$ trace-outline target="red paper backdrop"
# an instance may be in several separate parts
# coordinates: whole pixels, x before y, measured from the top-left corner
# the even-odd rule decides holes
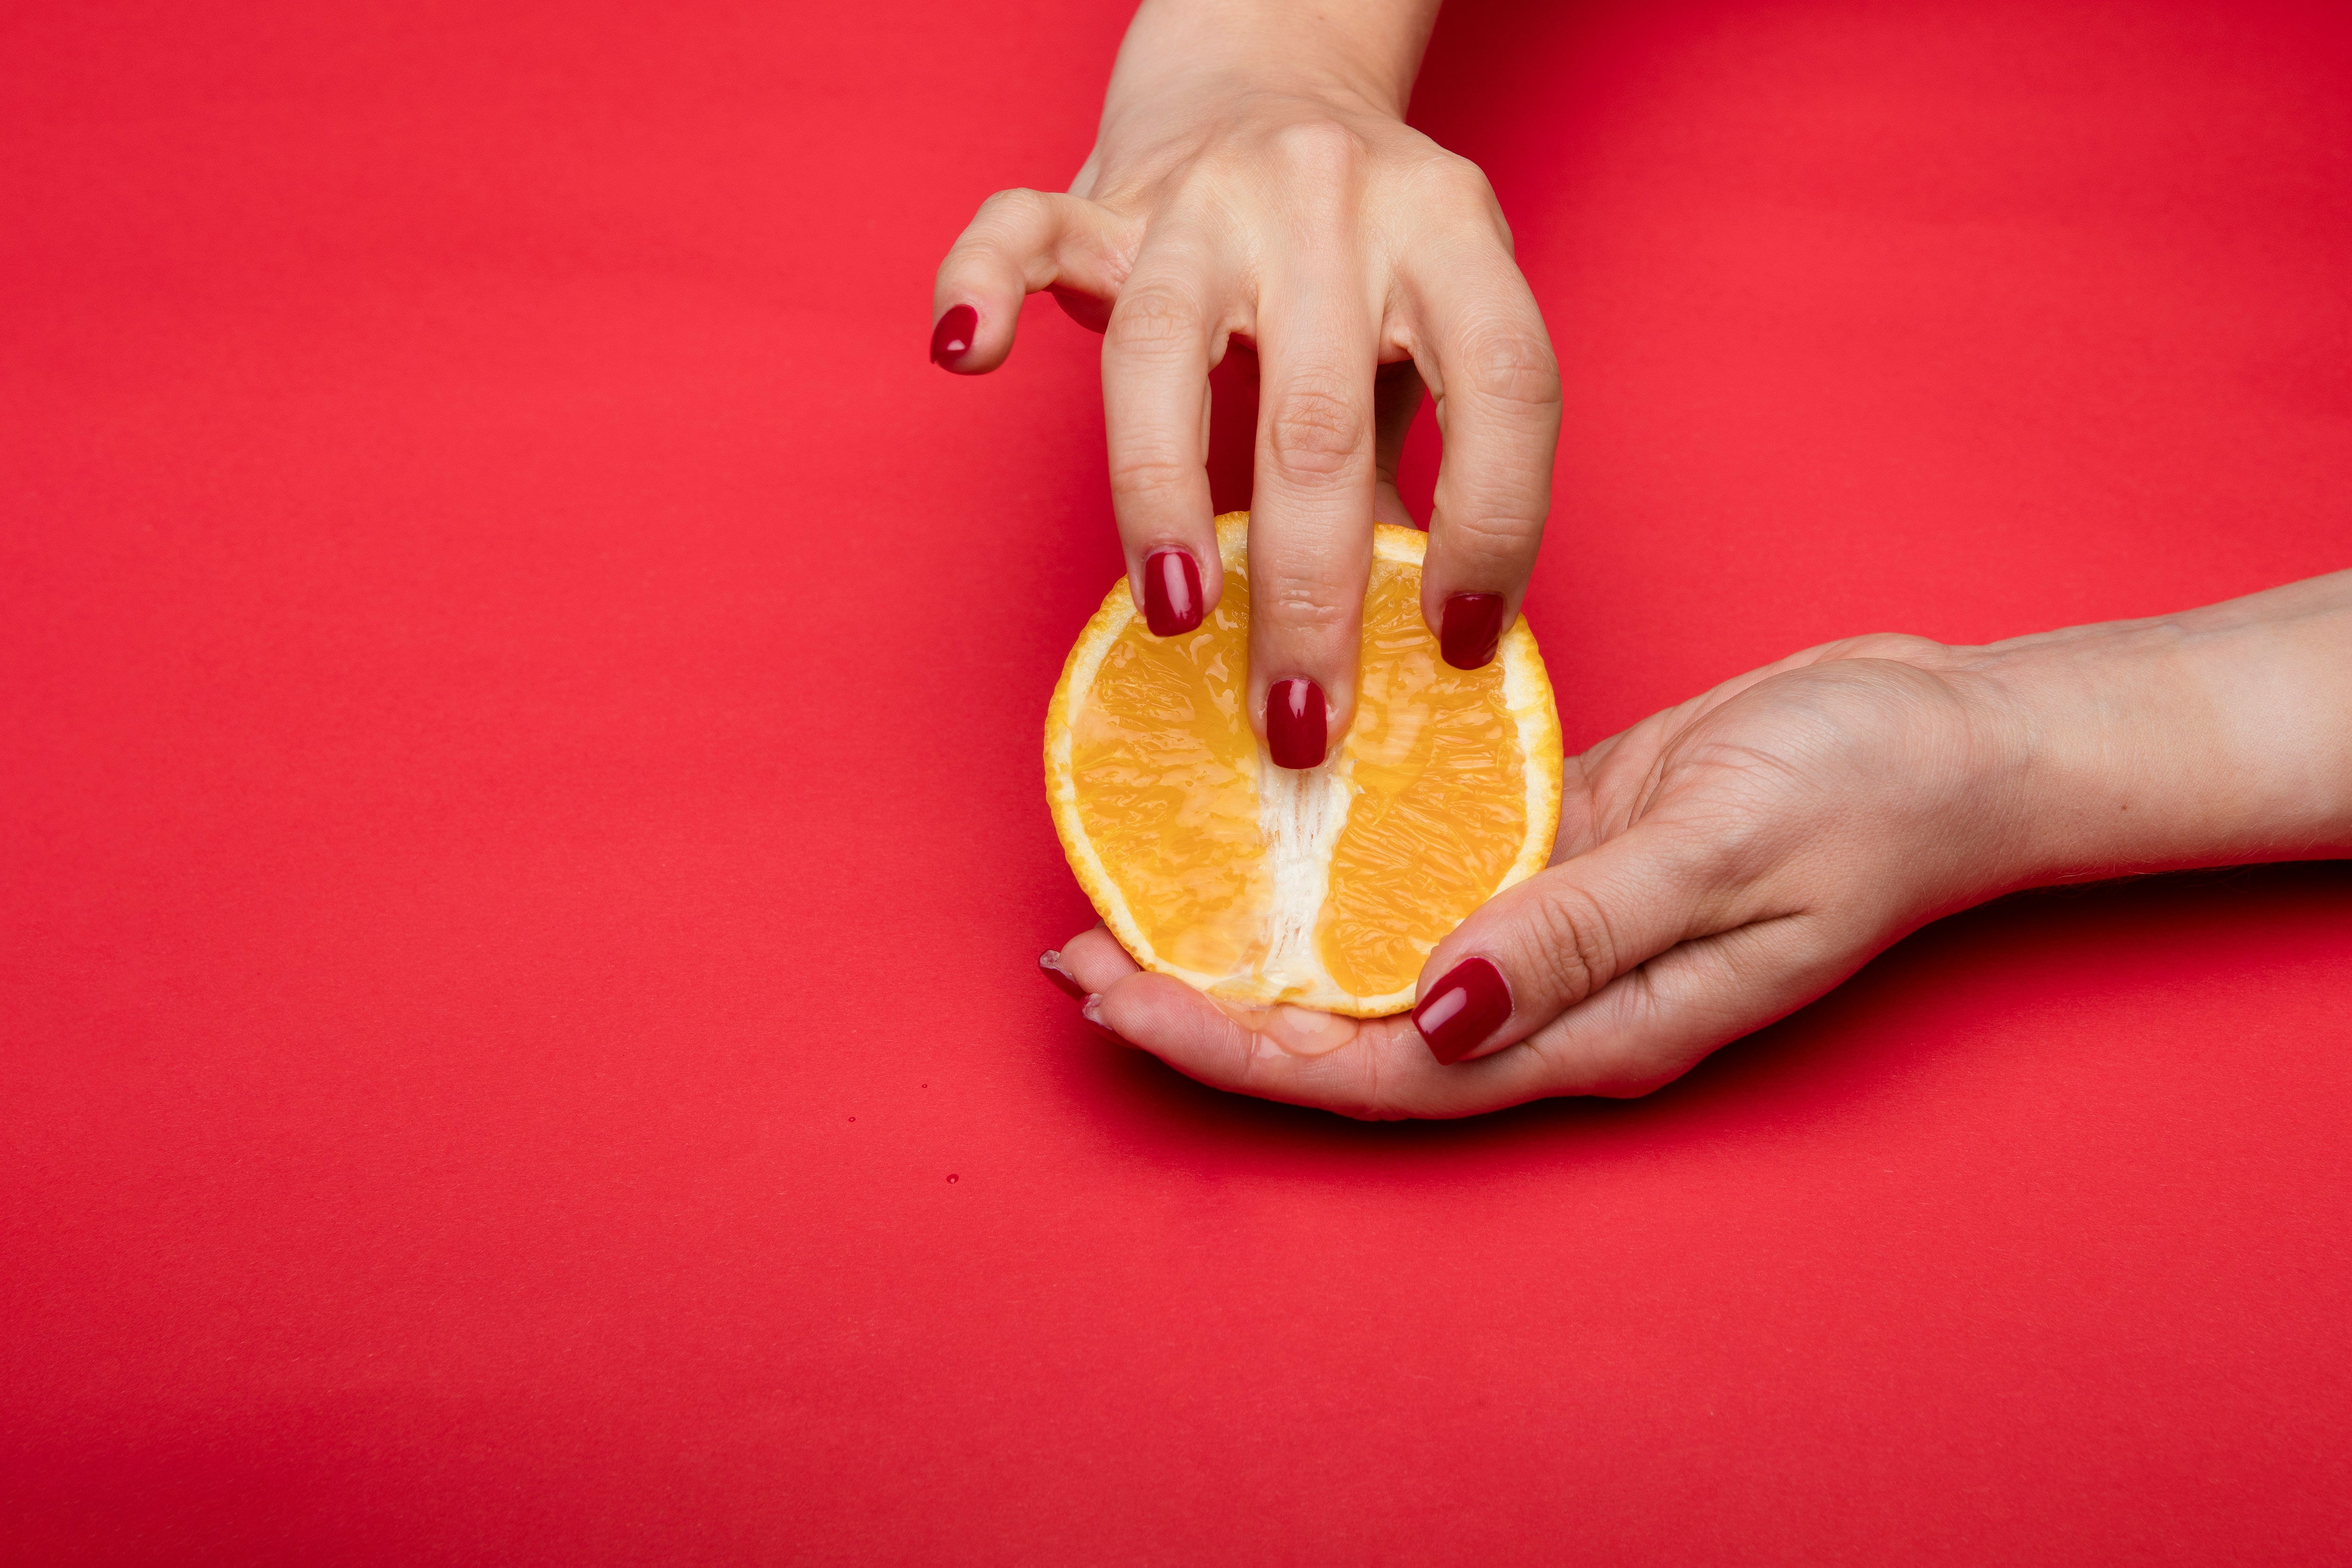
[[[1101,468],[1095,342],[1045,307],[1001,375],[958,382],[924,363],[930,268],[989,189],[1063,182],[1086,151],[1121,5],[186,5],[91,0],[0,17],[0,1551],[32,1563],[2288,1562],[2352,1554],[2351,872],[2338,865],[2211,874],[2012,900],[1924,931],[1827,999],[1641,1103],[1552,1103],[1462,1125],[1371,1127],[1216,1095],[1097,1040],[1031,963],[1087,920],[1042,809],[1036,730],[1066,642],[1118,568]],[[1436,41],[1416,113],[1494,174],[1564,359],[1569,403],[1552,533],[1531,602],[1574,744],[1796,646],[1877,627],[1969,639],[2185,605],[2352,563],[2352,21],[2336,4],[1458,4]]]

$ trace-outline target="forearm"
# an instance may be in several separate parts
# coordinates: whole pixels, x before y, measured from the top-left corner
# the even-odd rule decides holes
[[[1999,731],[2011,751],[2017,881],[2027,884],[2218,864],[2352,855],[2352,572],[2343,572],[2169,617],[2068,629],[1976,649],[1967,662],[1998,691]]]

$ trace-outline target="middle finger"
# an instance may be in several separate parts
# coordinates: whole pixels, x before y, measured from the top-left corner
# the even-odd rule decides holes
[[[1287,769],[1320,764],[1351,721],[1356,695],[1362,604],[1370,573],[1377,468],[1373,384],[1377,367],[1379,310],[1356,247],[1341,238],[1352,223],[1346,212],[1331,211],[1265,270],[1255,321],[1261,364],[1261,405],[1249,545],[1251,595],[1251,706],[1274,762]]]

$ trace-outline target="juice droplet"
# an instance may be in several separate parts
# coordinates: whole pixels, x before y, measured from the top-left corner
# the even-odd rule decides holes
[[[853,1123],[857,1120],[854,1115],[847,1118],[848,1121]]]
[[[945,1178],[949,1184],[956,1184],[961,1178],[956,1174],[950,1173]]]

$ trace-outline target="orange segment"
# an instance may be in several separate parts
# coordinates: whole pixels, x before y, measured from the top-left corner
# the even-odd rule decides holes
[[[1464,672],[1445,664],[1420,614],[1418,570],[1405,564],[1379,563],[1366,599],[1359,716],[1344,744],[1355,798],[1332,858],[1328,889],[1318,930],[1324,964],[1342,991],[1373,996],[1411,988],[1434,943],[1497,889],[1526,841],[1528,806],[1523,752],[1506,698],[1503,662]]]
[[[1082,784],[1076,802],[1086,835],[1105,862],[1115,866],[1139,927],[1154,950],[1185,969],[1224,975],[1252,963],[1267,895],[1256,789],[1258,744],[1241,707],[1246,684],[1247,584],[1230,578],[1216,611],[1192,635],[1164,639],[1152,637],[1139,618],[1109,643],[1074,728],[1071,763]]]
[[[1070,863],[1110,928],[1139,962],[1244,1007],[1286,1003],[1366,1017],[1403,1009],[1428,952],[1470,910],[1545,863],[1556,827],[1560,774],[1559,729],[1538,652],[1523,622],[1506,634],[1496,662],[1470,673],[1445,667],[1419,614],[1419,576],[1424,537],[1408,529],[1377,529],[1355,723],[1335,758],[1303,773],[1273,767],[1243,710],[1247,684],[1246,514],[1218,520],[1226,584],[1217,611],[1193,634],[1160,640],[1141,624],[1124,581],[1114,587],[1072,651],[1047,717],[1045,754],[1049,801]]]

